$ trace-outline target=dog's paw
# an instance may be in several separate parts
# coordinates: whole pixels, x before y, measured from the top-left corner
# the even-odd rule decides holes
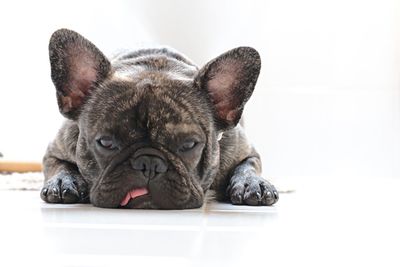
[[[85,203],[89,202],[88,192],[86,184],[82,182],[78,183],[77,179],[70,174],[64,172],[60,172],[48,180],[44,185],[41,191],[40,195],[42,199],[46,202],[51,203],[63,203],[67,204],[76,203]]]
[[[263,205],[270,206],[277,202],[279,198],[278,192],[274,186],[263,178],[255,176],[247,177],[248,178],[238,179],[232,178],[227,190],[228,198],[230,198],[231,203],[237,205],[253,205],[251,206]]]

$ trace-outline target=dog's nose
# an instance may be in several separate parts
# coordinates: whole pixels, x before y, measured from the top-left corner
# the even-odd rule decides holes
[[[168,169],[168,168],[164,160],[156,156],[144,155],[142,155],[132,160],[132,165],[133,169],[140,171],[142,171],[145,177],[149,179],[150,179],[154,178],[157,174],[161,173],[165,173]]]

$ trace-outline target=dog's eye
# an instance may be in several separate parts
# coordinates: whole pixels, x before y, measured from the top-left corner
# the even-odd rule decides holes
[[[189,140],[191,141],[185,141],[181,146],[179,150],[181,152],[186,152],[194,148],[197,144],[197,142],[193,140]]]
[[[102,147],[109,150],[112,150],[116,148],[116,146],[112,138],[110,137],[104,136],[106,137],[99,137],[101,138],[97,139],[97,143]]]

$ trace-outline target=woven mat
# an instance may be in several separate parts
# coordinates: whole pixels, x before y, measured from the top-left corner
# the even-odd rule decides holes
[[[33,191],[40,190],[43,185],[44,178],[43,173],[39,172],[34,172],[30,173],[0,173],[0,190],[26,190]]]

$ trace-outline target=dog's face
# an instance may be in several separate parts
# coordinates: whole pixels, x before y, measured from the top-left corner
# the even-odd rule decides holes
[[[219,168],[219,147],[218,138],[223,132],[233,128],[239,122],[245,102],[250,98],[260,70],[260,57],[254,49],[245,47],[234,49],[209,62],[200,70],[181,55],[169,50],[146,50],[117,58],[110,62],[94,45],[75,32],[68,30],[59,30],[53,34],[49,46],[52,78],[56,88],[59,107],[62,114],[69,119],[75,120],[79,127],[79,134],[70,143],[76,142],[76,160],[80,171],[90,187],[90,200],[94,205],[102,207],[151,208],[171,209],[194,208],[202,205],[205,191],[209,188]]]

